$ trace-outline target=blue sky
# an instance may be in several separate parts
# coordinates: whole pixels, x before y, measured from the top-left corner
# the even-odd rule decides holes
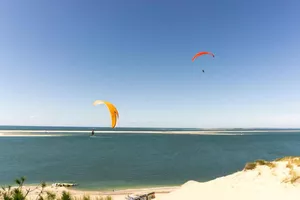
[[[300,127],[300,11],[300,2],[296,0],[284,1],[259,0],[245,1],[235,0],[189,1],[148,1],[138,0],[118,1],[114,0],[104,1],[54,0],[50,1],[40,0],[1,0],[0,5],[0,90],[1,97],[0,111],[0,125],[51,125],[84,126],[110,126],[110,121],[108,112],[105,106],[92,107],[92,102],[97,99],[107,100],[116,105],[120,114],[119,126],[174,127],[201,127],[205,128],[228,127]],[[216,57],[202,56],[192,63],[191,59],[198,51],[212,51]]]

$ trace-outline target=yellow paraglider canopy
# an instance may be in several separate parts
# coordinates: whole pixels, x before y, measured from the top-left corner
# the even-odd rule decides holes
[[[119,115],[118,111],[115,106],[111,103],[107,101],[99,100],[97,100],[93,102],[94,107],[95,106],[101,104],[105,104],[107,107],[110,113],[111,117],[112,125],[111,125],[113,129],[116,125],[118,117],[119,119]]]

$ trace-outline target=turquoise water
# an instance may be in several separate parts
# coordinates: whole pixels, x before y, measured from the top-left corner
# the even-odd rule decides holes
[[[10,184],[16,178],[20,176],[26,176],[29,183],[37,183],[43,181],[50,182],[62,182],[73,181],[79,183],[79,188],[85,189],[124,188],[145,186],[172,185],[182,184],[188,180],[206,181],[235,172],[242,169],[246,162],[261,159],[271,160],[280,157],[300,154],[300,131],[287,132],[287,130],[266,130],[258,130],[254,132],[239,131],[225,132],[237,135],[178,135],[154,134],[157,132],[184,131],[188,132],[197,131],[196,129],[166,129],[120,128],[115,130],[128,132],[124,133],[118,132],[110,132],[112,129],[95,129],[102,132],[96,132],[96,137],[89,137],[91,128],[81,127],[66,128],[58,127],[0,127],[0,135],[7,130],[14,130],[13,134],[25,133],[19,130],[27,130],[26,135],[39,134],[35,137],[20,136],[16,137],[0,137],[0,184]],[[61,137],[36,137],[45,134]],[[146,134],[136,134],[135,131],[150,132]],[[84,132],[72,132],[80,130]],[[58,132],[50,132],[54,130]]]

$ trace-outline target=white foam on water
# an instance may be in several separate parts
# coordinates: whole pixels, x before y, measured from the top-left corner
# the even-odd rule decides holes
[[[58,135],[43,134],[10,134],[0,133],[0,137],[61,137],[66,135],[56,134]]]

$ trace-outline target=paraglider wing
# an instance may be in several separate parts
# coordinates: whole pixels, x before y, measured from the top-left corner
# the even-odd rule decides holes
[[[119,119],[119,115],[118,111],[115,106],[111,103],[107,101],[99,100],[95,100],[97,101],[94,101],[93,105],[96,106],[100,104],[105,104],[107,107],[110,113],[111,119],[112,124],[111,125],[113,129],[116,125],[118,117]]]
[[[211,56],[215,57],[213,53],[209,52],[200,52],[196,54],[195,54],[193,58],[192,57],[192,61],[193,61],[200,56],[207,54],[211,55]]]

